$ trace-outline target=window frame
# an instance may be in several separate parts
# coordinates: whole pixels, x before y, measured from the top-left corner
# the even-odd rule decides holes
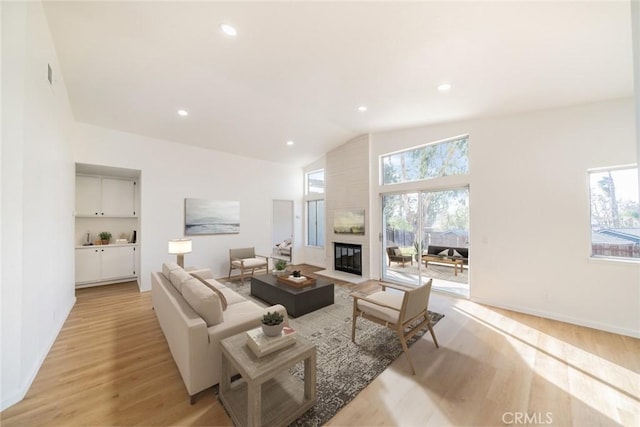
[[[305,173],[305,196],[322,195],[322,197],[324,197],[325,191],[325,182],[326,184],[325,177],[324,172],[325,172],[324,168],[320,168],[322,169],[318,169],[308,172]],[[318,173],[322,172],[323,183],[322,190],[323,191],[317,192],[311,192],[310,189],[310,181],[311,183],[310,176]]]
[[[469,153],[470,145],[470,134],[463,134],[460,135],[412,147],[386,153],[379,155],[378,161],[379,173],[379,185],[382,187],[387,187],[419,183],[423,183],[444,178],[468,176],[471,172],[471,165]],[[433,146],[455,142],[461,140],[466,140],[466,147],[467,151],[466,158],[467,168],[466,173],[446,174],[428,177],[422,177],[417,179],[395,182],[385,183],[385,159],[403,153],[418,152],[426,147]]]
[[[325,185],[322,186],[323,192],[309,192],[309,176],[322,171],[324,180],[325,168],[320,168],[305,173],[305,194],[304,198],[305,206],[305,244],[307,247],[321,249],[325,248],[326,216]],[[322,202],[322,207],[323,221],[320,225],[320,228],[317,219],[317,208],[318,202]],[[311,217],[310,212],[311,211],[310,204],[314,203],[315,208],[316,220],[312,228],[310,222]],[[313,230],[315,233],[315,244],[311,244],[310,234]],[[320,241],[321,245],[316,244]]]
[[[597,262],[612,262],[635,263],[640,263],[640,258],[608,255],[599,255],[593,253],[593,235],[594,229],[592,224],[593,216],[592,190],[591,181],[592,174],[607,172],[612,172],[624,170],[636,170],[636,174],[640,174],[640,169],[637,164],[626,164],[607,167],[592,168],[587,170],[586,178],[588,191],[587,201],[588,205],[588,244],[587,252],[589,260]],[[638,202],[640,207],[640,194],[638,194]]]
[[[306,225],[307,230],[306,235],[306,246],[316,248],[325,248],[324,242],[325,240],[324,232],[325,226],[324,222],[318,222],[318,204],[322,202],[322,219],[326,218],[325,202],[324,198],[307,200],[306,203],[307,218]],[[315,223],[312,228],[310,223],[311,217],[311,204],[314,204],[315,219]],[[312,230],[315,232],[315,245],[310,242],[310,237]],[[319,241],[321,237],[321,243]]]

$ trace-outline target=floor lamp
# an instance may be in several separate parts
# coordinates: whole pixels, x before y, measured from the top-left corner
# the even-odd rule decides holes
[[[169,254],[173,254],[177,255],[177,263],[180,267],[184,268],[184,254],[191,253],[192,251],[192,241],[189,239],[174,239],[169,241],[168,246],[168,250]]]

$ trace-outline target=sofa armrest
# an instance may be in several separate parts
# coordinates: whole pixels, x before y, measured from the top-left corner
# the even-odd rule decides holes
[[[269,311],[277,311],[284,315],[284,323],[286,327],[290,324],[286,310],[283,306],[278,304],[273,306],[267,307],[260,312],[247,313],[239,316],[235,316],[226,320],[221,324],[212,326],[208,328],[210,339],[210,341],[218,341],[223,339],[249,330],[260,326],[262,316]]]

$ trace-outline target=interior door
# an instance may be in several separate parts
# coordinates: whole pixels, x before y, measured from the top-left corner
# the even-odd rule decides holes
[[[293,244],[293,238],[294,208],[292,200],[273,200],[272,231],[272,245],[273,251],[272,256],[290,261],[292,260]],[[290,243],[282,245],[286,241]]]

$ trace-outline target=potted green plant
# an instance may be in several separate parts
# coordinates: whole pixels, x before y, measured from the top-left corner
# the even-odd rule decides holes
[[[265,335],[269,337],[273,337],[278,336],[281,334],[283,327],[284,315],[276,311],[272,312],[268,312],[263,315],[262,322],[262,330]]]
[[[287,262],[284,260],[278,259],[275,263],[274,268],[274,272],[277,276],[286,272]]]
[[[112,236],[110,232],[101,232],[99,233],[99,237],[100,239],[102,244],[105,245],[109,244],[110,240]]]
[[[414,246],[415,254],[415,260],[419,262],[422,254],[422,246],[420,242],[416,241],[415,241],[413,245]]]

